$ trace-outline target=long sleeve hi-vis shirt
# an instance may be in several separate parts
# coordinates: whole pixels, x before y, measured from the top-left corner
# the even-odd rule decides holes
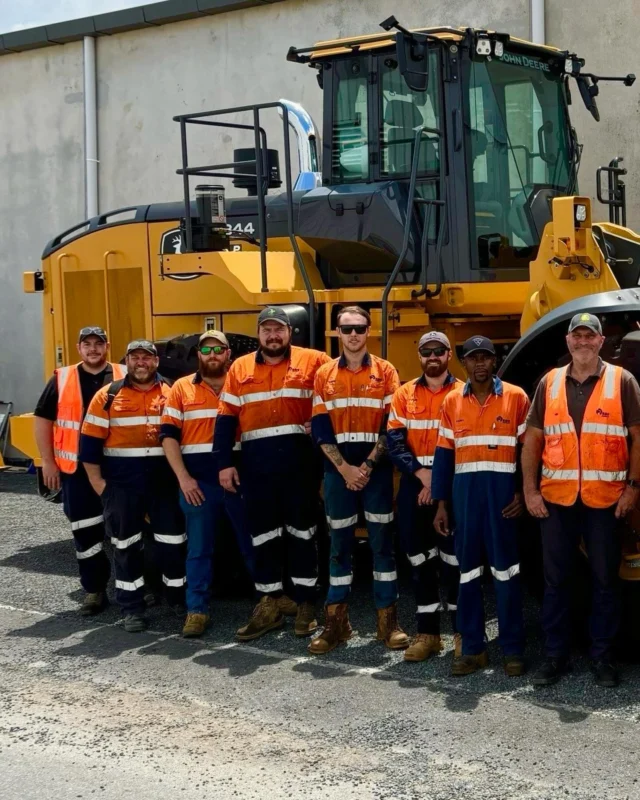
[[[315,379],[312,432],[315,441],[318,445],[329,444],[337,445],[346,462],[359,466],[370,454],[380,435],[386,433],[386,425],[393,395],[399,385],[398,373],[391,363],[367,352],[359,369],[350,371],[343,355],[319,369]],[[335,469],[327,459],[325,463],[325,469]]]
[[[494,377],[492,392],[481,407],[468,382],[461,391],[451,392],[442,403],[441,420],[434,460],[432,482],[432,497],[437,500],[450,499],[453,477],[472,476],[480,473],[510,475],[516,477],[518,444],[523,441],[530,402],[524,390]]]
[[[162,413],[171,388],[159,377],[150,389],[141,391],[125,377],[123,386],[113,400],[110,407],[106,409],[109,386],[104,387],[96,393],[85,415],[80,444],[80,459],[83,463],[102,464],[104,477],[128,485],[134,484],[149,474],[150,470],[166,465],[159,437]]]
[[[407,382],[395,392],[391,405],[387,430],[389,454],[395,466],[404,474],[413,474],[423,468],[432,468],[440,423],[441,408],[445,399],[451,391],[462,388],[464,384],[449,372],[443,384],[438,390],[432,390],[428,385],[424,375],[415,380]]]
[[[314,379],[318,368],[329,360],[329,356],[320,351],[292,346],[287,358],[275,365],[266,364],[261,351],[238,358],[231,366],[220,399],[216,421],[213,449],[219,471],[234,466],[233,451],[238,430],[240,435],[243,468],[264,473],[293,469],[298,465],[304,469],[309,468],[310,438],[305,432],[305,425],[311,418]]]

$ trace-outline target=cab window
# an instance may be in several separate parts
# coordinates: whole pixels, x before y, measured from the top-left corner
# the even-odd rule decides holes
[[[368,85],[366,63],[363,57],[337,61],[334,67],[337,86],[334,96],[332,140],[332,183],[340,184],[368,180],[369,174],[368,116],[367,95]]]

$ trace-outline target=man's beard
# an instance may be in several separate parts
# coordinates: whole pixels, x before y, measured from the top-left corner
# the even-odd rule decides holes
[[[211,363],[200,362],[200,372],[203,377],[214,378],[223,376],[225,372],[226,364],[218,362],[209,362]]]
[[[278,357],[283,355],[288,349],[288,345],[282,344],[278,345],[274,343],[270,343],[270,344],[262,348],[264,352],[267,356],[272,357]]]
[[[156,371],[150,371],[147,376],[143,378],[137,377],[133,371],[128,371],[128,376],[132,383],[139,384],[146,384],[151,382],[155,379]]]
[[[432,362],[425,365],[423,369],[424,374],[430,377],[438,377],[444,373],[447,369],[447,365],[439,362],[437,364]]]

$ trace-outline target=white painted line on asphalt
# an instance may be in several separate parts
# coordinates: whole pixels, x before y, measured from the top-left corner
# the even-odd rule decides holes
[[[23,613],[39,616],[48,617],[52,615],[47,612],[37,611],[39,610],[25,609],[21,608],[10,605],[0,604],[0,610],[5,610]]]

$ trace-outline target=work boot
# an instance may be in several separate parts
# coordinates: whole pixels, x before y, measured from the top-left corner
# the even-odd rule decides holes
[[[462,655],[454,659],[451,672],[452,676],[465,676],[473,673],[488,666],[489,662],[487,652],[485,651],[476,655]]]
[[[284,626],[284,617],[277,603],[277,599],[268,595],[264,595],[254,609],[252,616],[248,624],[240,628],[236,633],[236,638],[240,641],[248,641],[258,638],[267,632],[274,629]]]
[[[296,603],[286,595],[282,593],[276,600],[278,608],[283,615],[291,617],[296,615],[298,611],[298,607]]]
[[[549,686],[558,682],[563,675],[570,671],[571,668],[568,659],[559,657],[548,657],[532,678],[532,684],[535,686]]]
[[[462,636],[459,632],[455,632],[453,637],[454,643],[454,658],[460,658],[462,655]]]
[[[595,661],[590,664],[590,669],[594,676],[595,683],[599,686],[609,688],[617,687],[619,683],[619,678],[618,671],[612,663],[605,661]]]
[[[80,615],[85,616],[93,616],[105,610],[108,605],[108,600],[106,594],[103,590],[102,592],[90,593],[86,594],[80,609]]]
[[[294,630],[296,636],[304,637],[312,634],[317,629],[318,625],[315,614],[315,606],[313,603],[306,602],[298,604]]]
[[[348,607],[346,603],[326,605],[325,623],[324,627],[320,634],[309,643],[308,650],[313,654],[325,654],[332,650],[341,643],[347,641],[352,635],[352,630],[348,616]]]
[[[202,613],[188,612],[182,632],[182,636],[186,638],[200,637],[210,625],[210,615]]]
[[[383,609],[377,609],[377,639],[384,642],[389,649],[395,650],[404,649],[409,646],[409,639],[407,635],[400,627],[397,618],[397,604],[395,604]]]
[[[520,656],[513,655],[509,656],[505,656],[503,660],[504,672],[509,677],[519,677],[525,674],[526,668],[524,661]]]
[[[146,630],[147,626],[147,620],[140,614],[126,614],[124,621],[124,627],[125,631],[134,633]]]
[[[415,662],[424,661],[440,652],[443,648],[439,635],[423,634],[418,633],[413,641],[405,652],[404,657],[404,661]]]

